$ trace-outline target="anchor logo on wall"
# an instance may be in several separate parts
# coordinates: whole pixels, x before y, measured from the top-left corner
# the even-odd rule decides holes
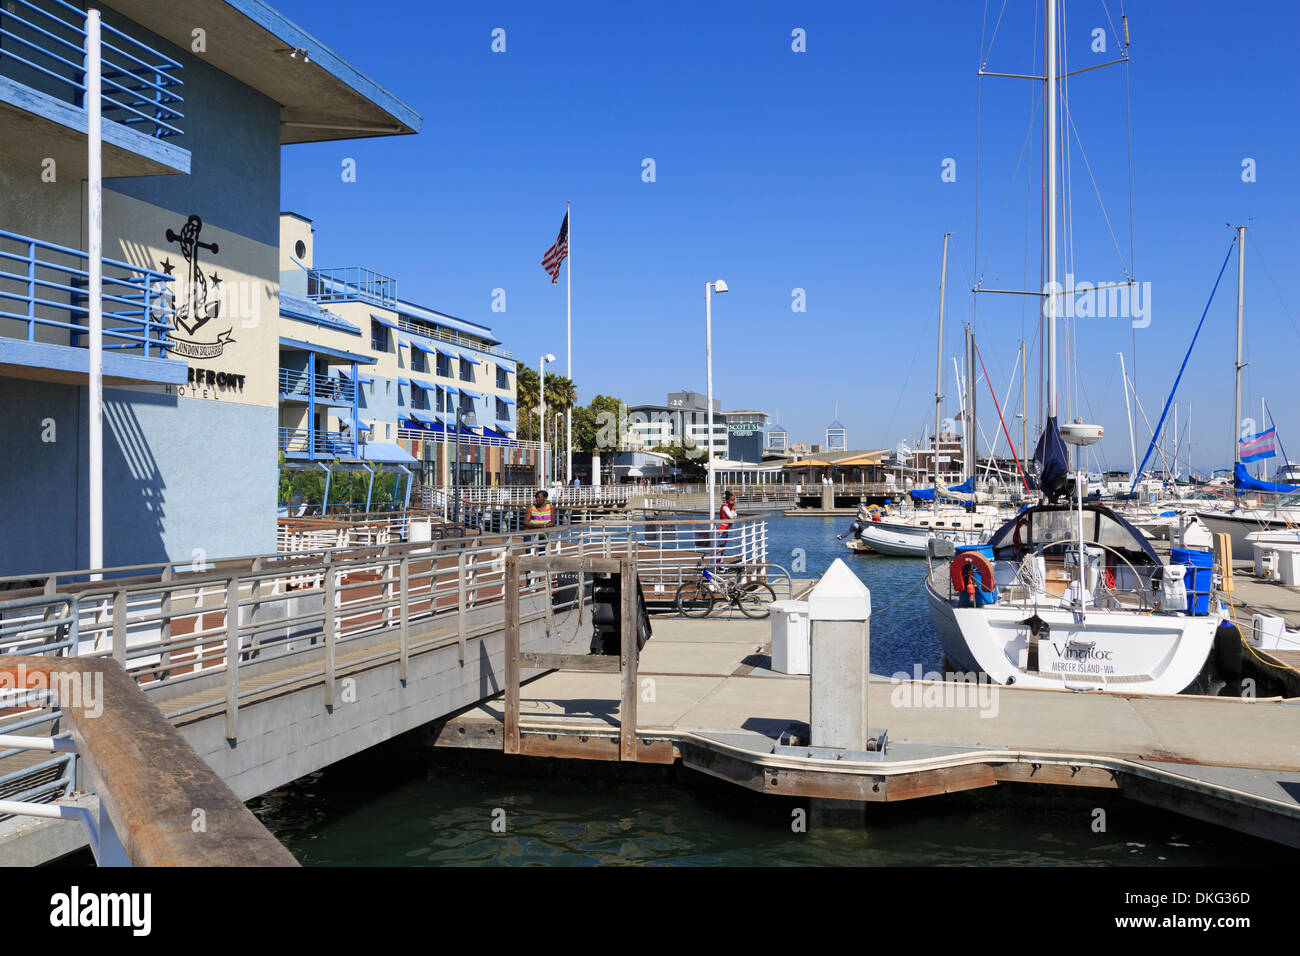
[[[181,253],[188,265],[188,283],[185,300],[175,307],[174,326],[193,338],[203,326],[219,316],[221,304],[219,300],[208,301],[209,287],[199,262],[199,249],[206,249],[215,256],[219,253],[218,244],[200,241],[202,221],[199,216],[191,214],[178,234],[169,228],[165,233],[166,241],[179,244]],[[171,337],[171,351],[179,355],[195,358],[210,358],[222,355],[225,345],[235,342],[231,336],[232,328],[220,333],[214,341],[202,342]],[[165,259],[161,267],[169,276],[175,266]],[[214,288],[220,285],[220,277],[215,271],[211,276]]]

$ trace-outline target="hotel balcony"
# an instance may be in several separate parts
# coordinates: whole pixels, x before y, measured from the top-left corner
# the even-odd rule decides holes
[[[357,394],[356,383],[347,378],[318,375],[313,376],[308,372],[284,368],[279,368],[279,393],[281,401],[297,401],[308,403],[314,399],[314,403],[351,408],[355,404]]]
[[[38,171],[46,158],[55,160],[58,176],[85,177],[87,166],[88,113],[86,107],[87,49],[86,12],[64,0],[4,0],[0,5],[0,136],[12,158],[31,162]],[[182,135],[181,64],[104,21],[101,30],[102,175],[112,177],[189,173],[191,153],[168,140]],[[105,15],[127,25],[110,10]]]
[[[279,432],[279,449],[284,452],[285,456],[292,459],[327,460],[338,458],[357,458],[357,442],[355,436],[349,431],[332,431],[316,429],[280,427]]]
[[[84,385],[89,371],[88,342],[88,255],[84,252],[0,230],[0,375]],[[184,385],[189,368],[184,361],[168,358],[168,334],[174,309],[171,276],[108,258],[103,260],[103,371],[105,384],[158,383]]]
[[[355,266],[327,269],[310,269],[307,275],[307,297],[319,303],[361,301],[387,308],[394,308],[396,304],[396,279],[384,275],[363,267]]]

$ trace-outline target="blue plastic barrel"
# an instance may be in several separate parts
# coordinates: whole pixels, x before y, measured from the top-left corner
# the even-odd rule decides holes
[[[1205,550],[1175,548],[1171,550],[1171,564],[1185,566],[1185,577],[1188,596],[1187,613],[1195,615],[1208,615],[1209,609],[1213,576],[1213,553]]]
[[[970,552],[979,554],[992,564],[994,560],[994,553],[991,545],[981,544],[974,545],[957,545],[955,548],[955,554],[960,555],[960,554]]]

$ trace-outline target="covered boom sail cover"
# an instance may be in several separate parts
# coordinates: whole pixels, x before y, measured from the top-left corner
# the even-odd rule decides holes
[[[1300,487],[1264,481],[1256,479],[1249,475],[1244,465],[1239,462],[1235,465],[1233,481],[1235,489],[1239,492],[1250,492],[1290,493],[1300,491]]]

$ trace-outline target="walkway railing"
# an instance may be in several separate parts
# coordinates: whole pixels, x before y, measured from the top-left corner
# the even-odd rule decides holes
[[[14,681],[12,685],[0,682],[0,800],[34,803],[44,803],[60,798],[76,787],[76,755],[70,751],[69,733],[49,685]],[[75,597],[42,595],[3,602],[0,618],[0,661],[7,655],[73,656],[78,652],[78,614]],[[4,743],[4,739],[19,735],[37,736],[54,743],[33,755],[28,752],[31,748]]]
[[[44,0],[39,4],[24,0],[6,0],[0,7],[0,73],[78,107],[85,107],[87,42],[85,10],[63,0]],[[181,64],[106,23],[101,24],[103,119],[134,128],[148,137],[163,138],[181,135]]]
[[[0,229],[0,333],[8,337],[78,347],[87,345],[89,306],[85,289],[89,281],[88,254],[84,252]],[[103,337],[105,350],[127,350],[144,356],[165,357],[174,305],[170,283],[174,277],[115,260],[103,259]]]

